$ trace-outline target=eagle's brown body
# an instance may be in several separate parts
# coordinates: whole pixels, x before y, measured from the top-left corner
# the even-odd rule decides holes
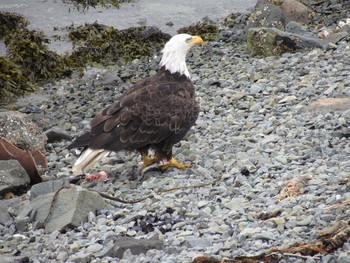
[[[115,102],[99,113],[91,122],[91,131],[76,139],[68,148],[85,147],[92,149],[103,149],[116,152],[123,150],[148,150],[148,148],[154,148],[156,155],[160,160],[172,158],[172,146],[181,140],[195,123],[199,113],[199,105],[195,98],[195,91],[194,86],[190,80],[185,76],[177,73],[173,74],[166,70],[162,67],[156,74],[136,84],[128,90]]]

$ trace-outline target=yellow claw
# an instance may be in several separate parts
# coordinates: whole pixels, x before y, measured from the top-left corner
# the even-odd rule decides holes
[[[149,157],[145,155],[143,157],[143,168],[146,168],[151,165],[158,162],[157,158],[153,157],[154,158],[150,157]]]
[[[178,163],[176,159],[174,158],[173,158],[169,160],[169,162],[161,166],[161,170],[164,171],[171,167],[177,168],[179,169],[183,169],[192,167],[192,165],[190,164],[186,164]]]

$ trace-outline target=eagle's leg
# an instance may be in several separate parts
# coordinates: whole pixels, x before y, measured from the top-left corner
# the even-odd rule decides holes
[[[174,158],[172,154],[172,150],[173,144],[169,143],[165,144],[158,145],[158,146],[155,150],[155,155],[157,159],[161,162],[160,168],[163,172],[164,171],[172,167],[179,169],[183,169],[191,167],[191,164],[184,164],[180,163]]]
[[[139,150],[141,151],[140,152],[142,156],[143,160],[142,167],[145,168],[146,168],[151,165],[158,162],[158,159],[155,157],[149,157],[148,154],[148,148],[143,148]]]
[[[180,169],[190,168],[193,165],[189,164],[184,164],[177,162],[177,161],[173,156],[171,159],[166,161],[165,164],[161,165],[161,170],[164,171],[171,167],[177,168]]]

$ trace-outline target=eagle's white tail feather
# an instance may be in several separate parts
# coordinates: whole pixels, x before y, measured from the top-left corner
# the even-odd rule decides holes
[[[76,161],[73,166],[72,169],[73,174],[82,174],[84,169],[88,168],[92,166],[102,158],[110,154],[110,151],[108,151],[100,149],[94,150],[89,148],[84,151]]]

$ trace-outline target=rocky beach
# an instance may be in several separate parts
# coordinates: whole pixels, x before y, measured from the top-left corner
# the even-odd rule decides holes
[[[247,47],[247,28],[258,28],[259,21],[267,21],[248,13],[236,13],[214,22],[219,31],[215,40],[205,41],[203,48],[195,47],[188,56],[187,63],[201,108],[199,118],[184,140],[174,146],[174,155],[179,161],[192,164],[191,168],[161,172],[156,169],[141,176],[139,167],[140,155],[133,152],[119,152],[106,157],[86,175],[77,177],[72,175],[71,168],[80,151],[66,149],[72,139],[88,129],[90,120],[101,110],[132,85],[156,72],[161,56],[159,50],[152,57],[136,59],[129,63],[104,67],[87,67],[82,78],[78,75],[46,84],[38,91],[0,108],[3,112],[15,109],[29,118],[48,138],[43,151],[47,161],[47,169],[39,169],[42,182],[16,188],[1,188],[0,213],[0,262],[113,262],[165,263],[300,262],[350,263],[350,141],[350,7],[348,1],[303,1],[303,2],[313,17],[306,26],[294,26],[286,37],[285,24],[277,28],[284,33],[278,42],[286,46],[287,51],[279,46],[267,50],[280,53],[267,56],[258,55],[265,44]],[[17,168],[15,164],[8,162],[1,164],[0,178],[10,177]],[[291,49],[289,38],[295,41],[295,27],[298,31],[297,49]]]

